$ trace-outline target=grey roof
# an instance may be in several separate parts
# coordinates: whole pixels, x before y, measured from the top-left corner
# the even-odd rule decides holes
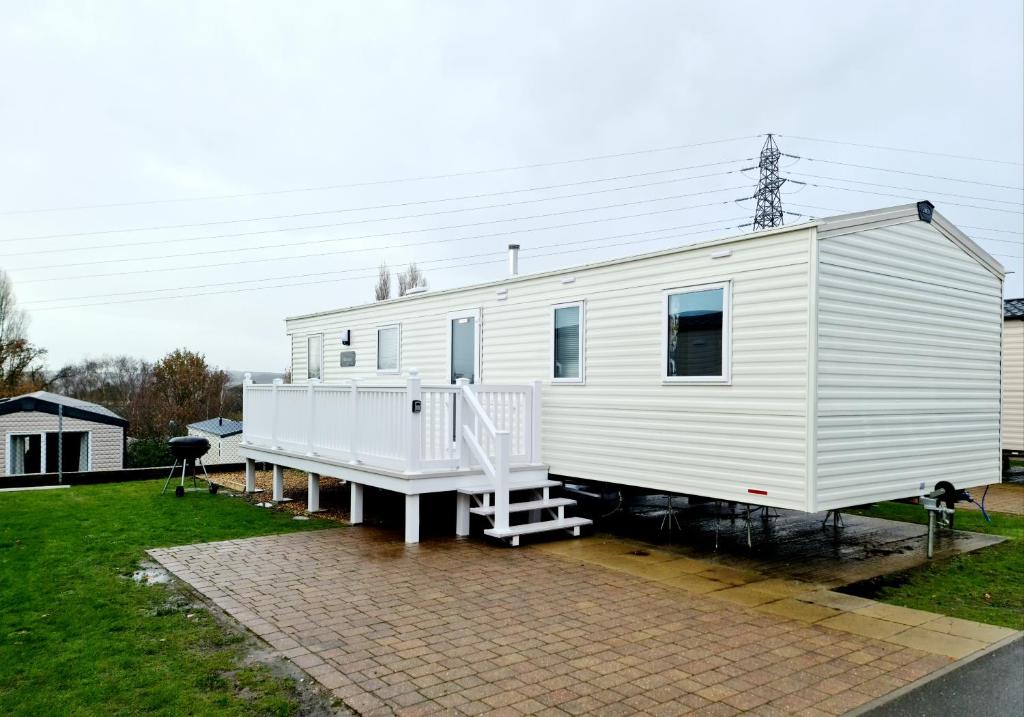
[[[38,391],[13,397],[4,400],[12,401],[23,398],[33,398],[57,404],[73,407],[114,418],[122,418],[121,416],[98,404],[77,399],[45,391]]]
[[[1024,319],[1024,298],[1016,298],[1014,299],[1008,299],[1004,300],[1004,319]]]
[[[123,417],[98,404],[68,397],[45,391],[38,391],[12,397],[0,399],[0,416],[20,411],[35,411],[48,413],[56,415],[62,412],[67,417],[72,417],[126,427],[128,423]]]
[[[225,437],[240,434],[243,430],[243,423],[232,419],[217,417],[194,423],[188,425],[188,428],[199,430],[221,437]]]

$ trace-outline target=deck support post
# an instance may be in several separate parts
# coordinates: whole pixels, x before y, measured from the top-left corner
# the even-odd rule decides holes
[[[457,493],[457,507],[456,530],[456,536],[463,537],[470,535],[470,516],[471,498],[469,494]]]
[[[530,445],[530,462],[536,464],[542,463],[541,454],[541,381],[534,379],[531,383],[531,398],[530,433],[529,437]]]
[[[320,512],[320,474],[310,472],[308,476],[307,505],[307,512],[310,513]]]
[[[276,503],[285,502],[291,500],[284,497],[283,488],[283,475],[284,467],[276,464],[273,467],[273,490],[272,501]]]
[[[350,524],[354,525],[363,523],[364,519],[364,487],[360,484],[354,483],[350,483]]]
[[[405,542],[409,544],[419,543],[420,498],[418,494],[405,495]]]
[[[407,382],[406,404],[408,409],[406,468],[406,473],[418,473],[420,468],[420,448],[422,440],[422,402],[421,379],[417,368],[411,368]]]
[[[248,495],[256,492],[256,484],[255,475],[256,471],[255,466],[256,463],[254,459],[250,458],[245,458],[245,491]]]

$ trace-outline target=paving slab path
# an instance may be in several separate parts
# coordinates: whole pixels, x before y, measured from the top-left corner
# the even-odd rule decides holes
[[[890,693],[1012,633],[996,627],[982,637],[972,624],[914,611],[888,611],[878,603],[638,546],[628,541],[596,538],[511,550],[472,540],[429,541],[410,547],[395,541],[391,533],[361,527],[202,544],[149,551],[165,567],[290,658],[348,706],[362,715],[490,714],[500,715],[839,715]],[[950,649],[943,638],[967,639]]]

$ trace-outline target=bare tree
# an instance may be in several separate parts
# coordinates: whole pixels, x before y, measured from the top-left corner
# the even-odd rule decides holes
[[[30,343],[27,338],[28,317],[24,311],[18,307],[13,285],[5,271],[0,270],[0,395],[9,396],[41,389],[46,383],[41,361],[47,351]]]
[[[382,262],[379,267],[378,278],[375,288],[375,301],[383,301],[391,298],[392,281],[390,271],[386,262]]]
[[[424,273],[416,266],[415,262],[410,262],[407,269],[403,272],[399,272],[397,276],[398,282],[399,296],[403,296],[407,294],[409,290],[418,287],[427,287],[427,280]]]

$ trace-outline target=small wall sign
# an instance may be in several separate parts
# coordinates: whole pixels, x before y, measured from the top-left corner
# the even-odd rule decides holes
[[[340,367],[354,367],[356,364],[356,355],[355,351],[344,351],[340,353]]]

